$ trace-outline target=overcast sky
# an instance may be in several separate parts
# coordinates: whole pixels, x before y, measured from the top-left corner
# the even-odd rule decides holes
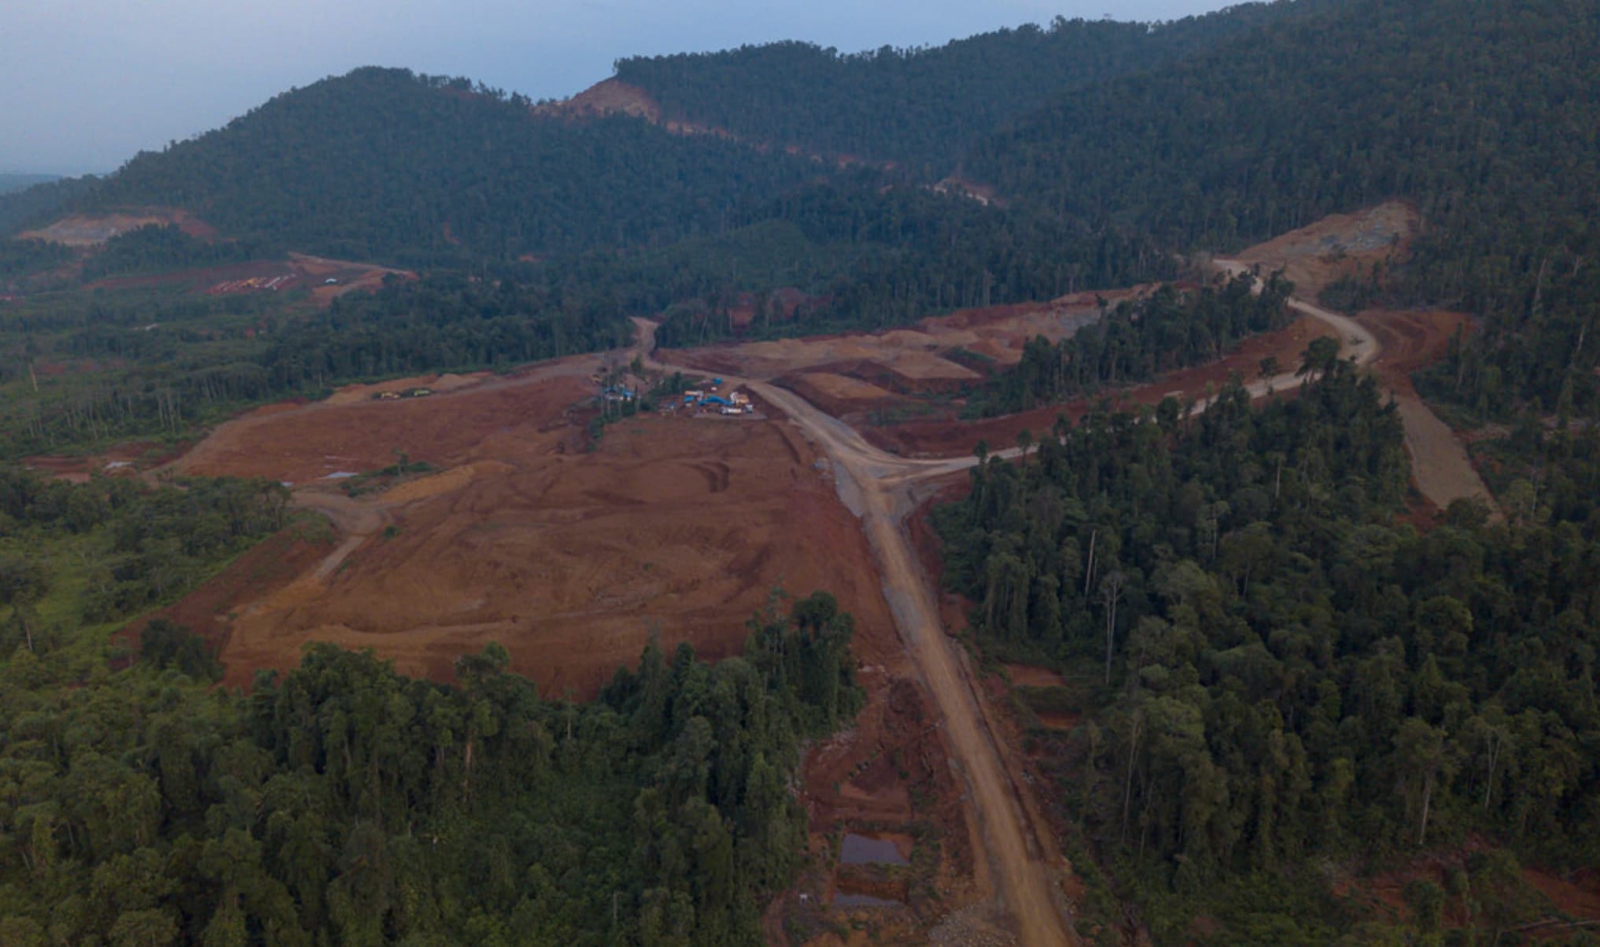
[[[404,66],[428,74],[461,75],[537,99],[566,97],[609,75],[614,59],[631,55],[707,50],[786,39],[806,40],[845,51],[938,44],[980,32],[1063,16],[1131,20],[1171,19],[1222,7],[1220,0],[1083,0],[780,0],[269,0],[0,0],[0,172],[99,173],[113,170],[134,154],[217,127],[291,86],[304,86],[362,65]]]

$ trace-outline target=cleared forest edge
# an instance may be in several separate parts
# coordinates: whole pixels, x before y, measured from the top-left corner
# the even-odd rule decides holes
[[[1410,384],[1409,373],[1441,358],[1451,331],[1464,322],[1464,317],[1446,313],[1417,313],[1368,310],[1354,320],[1299,299],[1290,305],[1334,327],[1362,365],[1370,365],[1396,400],[1405,430],[1405,442],[1416,488],[1432,505],[1444,510],[1454,500],[1476,498],[1492,505],[1491,495],[1454,432],[1425,403]],[[1265,270],[1283,268],[1301,296],[1313,296],[1339,278],[1363,279],[1401,254],[1422,229],[1416,210],[1404,202],[1390,202],[1351,214],[1335,215],[1239,252],[1236,260],[1215,260],[1215,266],[1232,273],[1257,266]]]

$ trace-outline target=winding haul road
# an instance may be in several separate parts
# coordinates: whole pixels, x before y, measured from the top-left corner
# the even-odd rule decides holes
[[[996,885],[1001,908],[1014,918],[1021,943],[1030,947],[1079,943],[1058,884],[1062,868],[1047,826],[1035,821],[1037,809],[1028,786],[1017,780],[1003,763],[1005,755],[987,719],[963,656],[943,628],[930,580],[920,566],[904,523],[913,506],[912,485],[976,466],[976,456],[912,460],[891,455],[869,444],[853,429],[791,392],[760,381],[743,382],[797,425],[833,460],[840,497],[860,518],[879,561],[884,591],[905,643],[940,708],[951,753],[970,790],[971,806]],[[1352,320],[1296,298],[1289,307],[1332,326],[1358,366],[1371,362],[1381,349],[1376,337]],[[1302,382],[1291,371],[1248,385],[1252,399]],[[1246,267],[1224,260],[1217,265],[1234,273]],[[1016,448],[995,452],[1003,458],[1018,455]],[[1195,404],[1194,414],[1208,409],[1210,400]]]
[[[729,384],[747,386],[773,408],[784,413],[832,460],[839,496],[860,519],[879,563],[884,592],[904,642],[937,703],[954,763],[967,785],[971,808],[989,866],[1000,908],[1014,919],[1020,942],[1027,947],[1045,947],[1080,943],[1059,888],[1063,866],[1028,786],[1015,778],[1004,762],[1006,755],[988,721],[978,690],[962,654],[942,626],[932,585],[916,557],[904,520],[914,507],[913,486],[976,466],[976,456],[913,460],[892,455],[868,443],[857,431],[795,394],[765,381],[727,377]],[[1381,350],[1377,338],[1355,321],[1296,298],[1288,306],[1331,326],[1357,366],[1371,362]],[[639,333],[635,354],[656,369],[672,368],[653,361],[655,323],[635,318]],[[1285,373],[1248,385],[1252,398],[1301,383],[1299,375]],[[1243,263],[1217,260],[1218,268],[1233,273],[1248,270]],[[1014,448],[995,452],[994,456],[1013,457],[1021,452]],[[1194,413],[1204,412],[1210,400],[1195,404]]]

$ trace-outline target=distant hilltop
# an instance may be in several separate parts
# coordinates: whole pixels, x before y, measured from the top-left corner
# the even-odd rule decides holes
[[[40,184],[48,183],[61,179],[58,175],[32,173],[0,173],[0,194],[21,190]]]

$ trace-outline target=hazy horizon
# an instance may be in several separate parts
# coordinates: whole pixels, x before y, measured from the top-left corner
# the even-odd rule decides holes
[[[396,66],[430,74],[459,75],[536,99],[568,97],[611,75],[613,61],[631,56],[707,51],[786,40],[803,40],[849,52],[882,47],[936,46],[971,35],[1064,17],[1102,18],[1106,5],[1073,0],[1061,6],[1018,0],[978,6],[938,0],[930,4],[897,0],[871,5],[832,0],[765,10],[721,0],[695,0],[666,7],[634,0],[548,0],[532,5],[503,0],[477,0],[469,7],[430,0],[403,0],[389,4],[358,0],[333,7],[304,0],[217,5],[198,0],[161,0],[132,6],[105,0],[67,0],[53,4],[13,5],[0,13],[0,109],[8,132],[0,144],[0,173],[80,174],[112,172],[141,150],[154,150],[223,125],[282,92],[366,65]],[[1169,20],[1222,8],[1220,0],[1136,0],[1115,10],[1116,20]]]

